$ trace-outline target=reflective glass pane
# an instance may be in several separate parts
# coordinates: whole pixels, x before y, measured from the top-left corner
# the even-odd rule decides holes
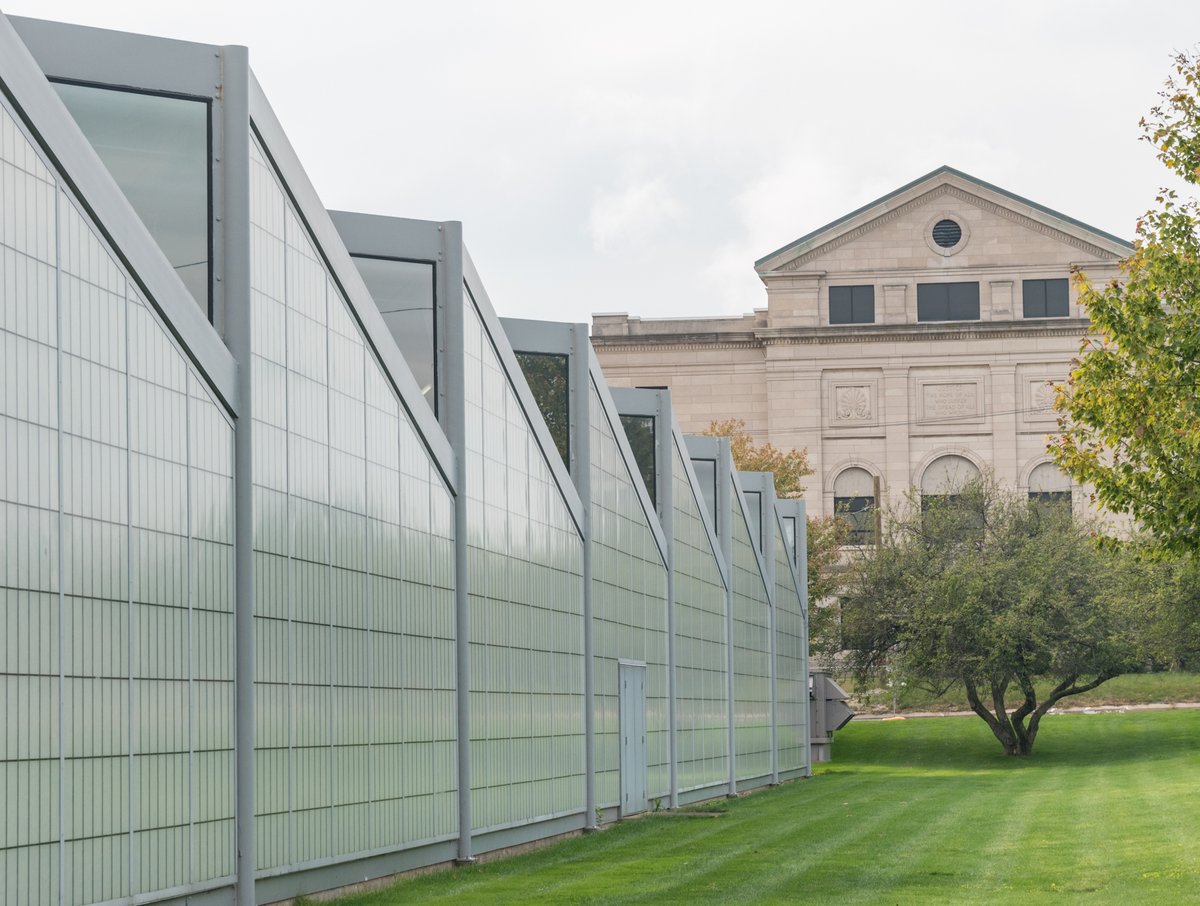
[[[429,405],[436,412],[437,378],[434,264],[426,262],[416,262],[372,257],[354,256],[353,260]]]
[[[656,463],[655,418],[651,416],[620,415],[620,419],[647,490],[656,508],[658,504],[656,489]]]
[[[851,545],[867,545],[875,542],[875,496],[848,496],[846,497],[835,497],[834,502],[835,512],[848,523],[850,528],[847,543]]]
[[[783,517],[782,521],[786,544],[786,547],[791,556],[792,560],[795,561],[797,556],[796,547],[796,521],[795,517]]]
[[[716,485],[716,461],[709,459],[693,459],[692,463],[698,479],[713,526],[715,531],[719,531],[717,520]]]
[[[569,357],[565,355],[516,352],[516,356],[529,386],[552,436],[563,462],[570,468],[569,385]]]
[[[210,250],[208,102],[201,100],[165,96],[98,86],[53,83],[61,99],[193,297],[210,316]]]
[[[756,491],[745,491],[743,495],[746,501],[750,520],[750,529],[757,545],[761,550],[762,524],[762,502],[761,493]]]

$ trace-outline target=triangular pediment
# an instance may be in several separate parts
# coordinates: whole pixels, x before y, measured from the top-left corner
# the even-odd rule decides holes
[[[815,271],[839,271],[1047,265],[1070,265],[1092,261],[1112,261],[1129,254],[1131,247],[1123,240],[946,166],[797,240],[756,262],[760,275]],[[963,231],[962,241],[952,249],[941,248],[932,238],[932,226],[945,218],[954,221]]]

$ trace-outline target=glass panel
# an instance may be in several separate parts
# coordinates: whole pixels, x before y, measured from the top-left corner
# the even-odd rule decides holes
[[[852,323],[852,295],[850,287],[842,286],[829,287],[829,318],[831,324],[841,324]]]
[[[1023,314],[1025,318],[1035,318],[1046,317],[1046,290],[1045,281],[1039,280],[1025,280],[1022,285],[1023,291]]]
[[[100,86],[52,83],[69,111],[193,297],[211,319],[210,290],[210,235],[209,106],[208,101],[150,94]]]
[[[720,531],[717,519],[716,461],[709,459],[693,459],[692,464],[702,491],[705,502],[715,531]]]
[[[867,324],[874,323],[874,287],[869,284],[859,286],[835,286],[829,288],[830,324],[863,323]]]
[[[1065,278],[1045,280],[1046,292],[1046,316],[1051,317],[1066,317],[1069,313],[1069,297],[1068,280]]]
[[[956,283],[948,284],[949,299],[948,297],[949,316],[950,320],[979,320],[979,285],[976,281],[969,283]]]
[[[657,510],[658,502],[656,490],[656,451],[655,416],[620,415],[620,419],[649,495]]]
[[[761,493],[756,491],[743,491],[747,505],[751,527],[757,545],[761,550],[762,526],[762,502]]]
[[[956,283],[918,284],[918,321],[975,320],[979,320],[979,286],[977,282]]]
[[[796,547],[796,521],[795,517],[783,517],[782,521],[786,544],[786,548],[790,553],[792,560],[795,561],[797,556]]]
[[[847,543],[851,545],[867,545],[875,542],[875,496],[852,496],[850,497],[835,497],[834,502],[835,512],[849,524],[850,530]]]
[[[565,355],[517,352],[516,357],[564,463],[570,468],[569,375],[569,357]]]
[[[437,375],[434,267],[432,263],[360,256],[354,256],[353,260],[429,405],[437,413]]]

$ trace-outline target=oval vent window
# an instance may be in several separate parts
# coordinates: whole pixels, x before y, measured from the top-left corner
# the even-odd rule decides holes
[[[958,244],[962,236],[962,230],[959,224],[949,219],[944,219],[939,221],[933,226],[932,235],[935,242],[940,248],[951,248]]]

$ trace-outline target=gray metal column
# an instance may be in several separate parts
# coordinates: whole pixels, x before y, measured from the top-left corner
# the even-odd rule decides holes
[[[724,523],[724,532],[718,532],[722,558],[727,565],[728,583],[726,593],[725,638],[727,681],[727,736],[729,771],[728,796],[737,796],[736,765],[736,708],[734,682],[733,608],[736,571],[733,562],[732,522],[735,502],[732,485],[734,471],[730,443],[727,438],[719,438],[721,453],[718,461],[717,500],[718,526]],[[724,520],[720,520],[720,514],[724,514]]]
[[[250,130],[248,50],[242,46],[231,46],[222,48],[222,118],[224,147],[213,151],[224,159],[224,270],[214,278],[224,284],[227,344],[237,362],[240,405],[235,427],[234,487],[235,491],[235,749],[236,779],[235,819],[237,900],[240,906],[253,906],[255,899],[256,843],[255,830],[254,759],[255,603],[253,515],[252,368],[250,181]]]
[[[442,232],[442,248],[438,270],[438,293],[444,301],[444,320],[447,339],[444,348],[444,366],[440,377],[445,384],[443,427],[455,453],[455,481],[457,488],[454,500],[455,540],[456,667],[457,749],[458,773],[457,783],[459,833],[457,858],[459,862],[473,862],[472,844],[470,745],[470,701],[469,570],[467,536],[468,512],[467,485],[464,312],[462,228],[459,222],[445,222],[439,228]]]
[[[660,391],[658,395],[658,406],[656,418],[656,440],[657,446],[656,469],[657,503],[660,522],[666,542],[667,577],[668,703],[669,782],[670,786],[669,808],[679,808],[678,760],[676,706],[677,698],[674,559],[673,444],[672,418],[669,391]]]
[[[590,344],[587,324],[574,324],[571,333],[572,352],[568,410],[573,461],[566,464],[571,473],[582,504],[583,538],[583,586],[585,718],[585,829],[596,829],[597,815],[595,764],[595,680],[593,606],[593,564],[591,475]]]
[[[796,516],[796,541],[797,575],[800,592],[800,602],[802,614],[802,656],[801,675],[804,686],[802,691],[807,695],[807,685],[809,673],[809,616],[807,530],[806,505],[805,501],[798,501],[798,510]],[[805,776],[812,777],[811,738],[811,728],[806,717],[803,747],[804,754]],[[802,713],[808,715],[809,711],[806,707]]]
[[[771,749],[771,783],[776,786],[779,782],[778,737],[778,675],[777,652],[777,596],[775,547],[780,529],[772,476],[763,489],[763,560],[766,571],[769,607],[770,671]],[[767,533],[768,522],[770,529]]]

